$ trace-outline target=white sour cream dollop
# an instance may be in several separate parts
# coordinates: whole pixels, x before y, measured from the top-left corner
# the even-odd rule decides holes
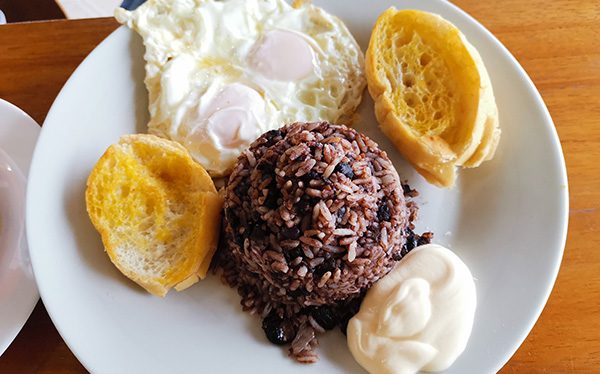
[[[403,258],[391,272],[376,283],[368,292],[358,313],[350,321],[347,329],[348,345],[355,359],[371,374],[412,374],[419,371],[434,372],[447,369],[464,350],[472,329],[476,304],[476,293],[473,278],[467,266],[451,251],[438,245],[430,244],[416,248]]]

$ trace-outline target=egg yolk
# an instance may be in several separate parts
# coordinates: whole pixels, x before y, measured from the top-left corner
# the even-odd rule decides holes
[[[297,81],[305,78],[314,73],[315,59],[314,50],[304,38],[292,32],[280,30],[272,30],[264,35],[257,43],[253,52],[250,57],[250,63],[254,70],[271,79],[281,81]]]
[[[264,122],[266,118],[264,99],[257,91],[245,85],[237,83],[227,85],[211,98],[206,98],[205,105],[200,105],[198,109],[198,117],[191,135],[188,141],[201,143],[205,141],[206,134],[212,134],[221,146],[227,148],[234,148],[255,138],[261,127],[259,123]]]

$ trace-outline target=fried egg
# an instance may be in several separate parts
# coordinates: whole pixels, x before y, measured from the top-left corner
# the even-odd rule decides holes
[[[360,101],[365,86],[363,53],[342,21],[308,2],[297,0],[292,6],[284,0],[149,0],[134,11],[118,9],[115,15],[118,21],[137,31],[143,38],[145,47],[146,73],[145,83],[149,93],[149,132],[181,143],[212,176],[220,176],[228,173],[243,150],[264,132],[295,122],[326,121],[336,123],[348,123]]]

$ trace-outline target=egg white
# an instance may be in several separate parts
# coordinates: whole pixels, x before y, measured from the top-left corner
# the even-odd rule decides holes
[[[363,53],[346,27],[340,20],[307,2],[299,1],[291,5],[284,0],[149,0],[132,13],[120,8],[116,13],[117,20],[136,30],[143,37],[146,48],[146,85],[149,92],[150,132],[180,142],[189,149],[193,157],[214,176],[224,175],[231,169],[237,158],[260,134],[293,122],[327,121],[337,123],[346,123],[360,102],[365,85]],[[253,99],[245,103],[251,125],[243,126],[234,134],[237,140],[226,145],[205,128],[207,122],[198,116],[201,101],[208,101],[233,84],[238,84],[248,88],[247,92]],[[296,79],[287,79],[288,75],[294,78],[295,71],[269,74],[256,59],[263,41],[275,32],[289,40],[308,45],[311,52],[312,67]],[[283,61],[265,61],[277,65]],[[284,63],[295,62],[289,58]],[[285,55],[278,58],[285,60]]]

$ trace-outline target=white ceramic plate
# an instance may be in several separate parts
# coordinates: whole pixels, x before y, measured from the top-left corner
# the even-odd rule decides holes
[[[0,243],[0,355],[6,350],[23,326],[31,313],[39,297],[33,274],[28,252],[25,231],[25,177],[28,172],[33,153],[40,130],[40,126],[27,114],[12,104],[0,99],[0,151],[0,214],[1,218]]]
[[[351,357],[339,330],[320,336],[320,362],[306,367],[289,360],[286,350],[266,342],[258,318],[241,312],[238,295],[213,276],[183,292],[170,292],[164,300],[150,295],[121,275],[109,260],[85,210],[84,195],[88,175],[101,154],[124,133],[146,132],[147,95],[143,82],[143,48],[140,37],[121,27],[97,47],[75,72],[57,98],[47,118],[34,157],[28,194],[27,221],[33,267],[43,300],[62,337],[82,363],[93,373],[179,373],[196,372],[219,373],[364,373]],[[377,128],[370,99],[366,93],[360,111],[363,121],[357,128],[376,140],[389,153],[402,177],[421,192],[421,229],[435,230],[435,242],[449,246],[467,263],[476,279],[478,306],[473,331],[466,350],[446,373],[495,373],[510,358],[532,328],[548,298],[561,261],[566,236],[568,203],[566,172],[560,144],[550,116],[532,82],[507,50],[484,27],[446,1],[313,1],[344,20],[365,50],[377,16],[391,5],[437,12],[457,25],[478,48],[488,68],[495,89],[503,133],[495,158],[476,169],[463,171],[454,190],[443,190],[430,186],[408,166]]]

